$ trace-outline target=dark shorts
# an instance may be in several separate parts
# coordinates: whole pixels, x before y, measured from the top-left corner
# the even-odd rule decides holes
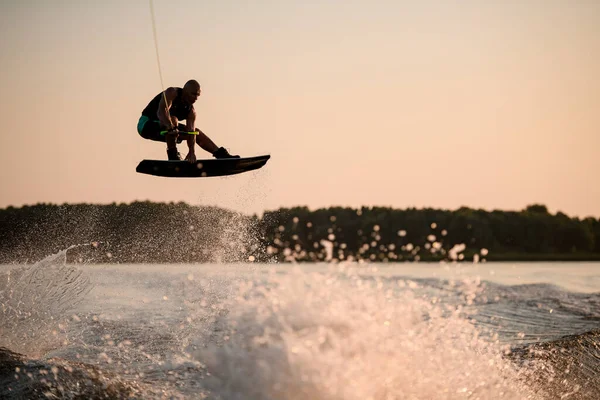
[[[166,142],[166,134],[161,134],[161,131],[165,131],[165,128],[161,126],[160,122],[157,120],[151,120],[146,116],[141,116],[138,122],[137,129],[138,132],[142,138],[151,140],[155,141]],[[187,131],[186,130],[186,125],[182,124],[178,124],[178,129],[183,132]],[[181,143],[183,139],[181,135],[177,139],[177,143]]]

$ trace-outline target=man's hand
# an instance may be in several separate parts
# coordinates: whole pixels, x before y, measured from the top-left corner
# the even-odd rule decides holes
[[[178,128],[176,127],[168,127],[164,128],[164,132],[166,132],[166,135],[172,137],[177,137],[179,134]]]
[[[191,162],[189,163],[193,163],[196,162],[196,158],[195,153],[190,151],[187,155],[185,159],[185,160]]]

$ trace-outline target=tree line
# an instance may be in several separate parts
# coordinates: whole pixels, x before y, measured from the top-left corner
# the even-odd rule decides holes
[[[544,205],[532,205],[520,211],[482,210],[463,207],[456,210],[372,207],[352,208],[334,207],[312,210],[305,207],[283,208],[251,216],[215,207],[194,206],[183,203],[134,202],[130,204],[66,204],[62,205],[42,204],[0,209],[0,264],[33,262],[70,247],[68,258],[70,262],[93,263],[150,263],[330,261],[348,260],[378,262],[455,260],[459,261],[600,260],[600,220],[593,218],[582,219],[570,217],[560,212],[551,215]]]

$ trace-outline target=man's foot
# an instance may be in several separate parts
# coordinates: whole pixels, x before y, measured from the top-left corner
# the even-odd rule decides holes
[[[167,149],[168,160],[173,161],[180,161],[182,160],[180,154],[176,148],[172,149]]]
[[[240,156],[238,155],[231,155],[225,148],[221,147],[220,146],[213,154],[213,156],[218,159],[223,158],[240,158]]]

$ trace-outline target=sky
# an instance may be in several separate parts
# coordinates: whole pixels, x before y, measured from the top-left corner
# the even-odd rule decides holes
[[[165,86],[181,86],[190,78],[202,84],[202,94],[196,104],[197,125],[219,145],[243,156],[270,154],[272,159],[259,171],[224,178],[170,179],[137,174],[134,169],[141,159],[166,159],[165,144],[143,140],[135,130],[142,109],[161,89],[149,1],[1,0],[0,4],[1,116],[4,125],[0,140],[0,207],[50,203],[126,203],[143,200],[219,206],[251,214],[283,207],[376,206],[456,209],[462,206],[485,209],[520,210],[536,202],[575,217],[600,216],[600,2],[593,0],[465,0],[345,0],[277,0],[238,1],[154,0],[159,56]],[[212,157],[198,149],[197,158]]]

